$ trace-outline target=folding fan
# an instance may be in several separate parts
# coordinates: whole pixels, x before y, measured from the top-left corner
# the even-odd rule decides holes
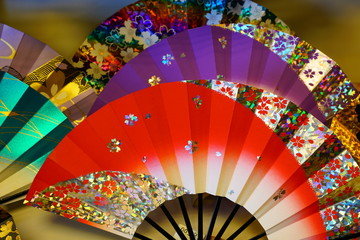
[[[91,92],[86,92],[81,96],[77,96],[90,88],[78,70],[77,70],[61,56],[47,45],[15,29],[0,23],[0,69],[11,74],[45,96],[67,115],[72,122],[76,124],[84,118],[94,100],[95,93],[92,98]]]
[[[267,9],[249,0],[213,1],[187,1],[183,0],[179,1],[167,0],[156,1],[140,0],[121,9],[113,15],[104,21],[89,35],[73,58],[74,66],[78,67],[83,73],[87,81],[96,89],[100,91],[117,71],[131,59],[144,49],[158,42],[167,37],[172,36],[182,31],[206,25],[212,25],[222,23],[248,23],[265,26],[286,32],[290,32],[289,28],[279,19]]]
[[[50,101],[21,81],[7,73],[0,72],[0,174],[0,197],[2,201],[7,197],[12,196],[24,190],[29,188],[30,184],[44,161],[48,155],[66,134],[72,129],[72,125],[62,113]]]
[[[284,34],[280,35],[274,35],[273,42],[263,42],[269,32],[263,32],[263,37],[258,38],[262,43],[241,34],[216,27],[205,26],[180,33],[146,49],[121,69],[108,84],[96,100],[90,113],[111,101],[132,92],[158,83],[178,81],[185,79],[212,79],[216,78],[243,83],[266,89],[290,100],[311,113],[323,122],[337,123],[339,118],[334,119],[335,114],[345,109],[350,109],[350,115],[355,115],[354,109],[359,93],[351,83],[332,61],[319,51],[315,51],[315,55],[321,60],[311,59],[304,69],[316,66],[322,70],[324,74],[314,77],[318,80],[309,80],[302,72],[298,73],[294,70],[294,66],[288,62],[292,55],[298,56],[294,49],[298,40],[293,39],[294,43],[287,43],[291,40],[274,40],[284,38]],[[341,131],[350,133],[342,136],[342,140],[347,143],[353,154],[357,152],[358,141],[355,136],[356,130],[360,129],[360,124],[351,123],[345,124],[343,120],[341,124],[331,124],[332,128],[340,135]],[[250,27],[247,25],[228,25],[228,28],[240,31]],[[281,52],[279,45],[287,46]],[[265,45],[272,46],[268,49]],[[355,156],[360,157],[359,152]],[[256,36],[260,35],[258,30]]]
[[[178,82],[163,84],[135,92],[108,104],[89,117],[66,136],[48,158],[37,175],[26,199],[28,204],[131,238],[137,227],[149,212],[165,201],[189,193],[208,193],[226,197],[243,206],[258,219],[270,239],[280,239],[315,237],[322,238],[327,234],[346,234],[341,227],[357,230],[358,226],[354,216],[358,214],[359,166],[327,127],[307,113],[279,97],[241,85],[237,85],[239,96],[237,102],[216,91],[195,84]],[[275,124],[271,117],[257,118],[267,109],[263,104],[272,108],[274,117],[280,117]],[[346,194],[335,191],[342,187],[347,187]],[[300,227],[304,230],[295,234],[294,229]],[[334,199],[331,204],[325,203],[328,198]],[[256,105],[255,115],[250,109]],[[334,217],[327,217],[329,210]],[[342,212],[344,205],[348,210]]]

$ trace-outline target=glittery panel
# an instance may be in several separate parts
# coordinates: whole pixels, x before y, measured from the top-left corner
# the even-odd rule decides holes
[[[238,83],[237,83],[222,81],[213,80],[211,81],[212,87],[212,89],[223,94],[224,95],[234,100],[236,100],[237,95],[239,88],[242,85]]]
[[[345,184],[335,189],[331,192],[319,199],[319,203],[320,209],[324,209],[331,206],[335,204],[343,201],[351,197],[360,195],[360,176],[355,177],[357,178],[351,180]]]
[[[302,164],[303,169],[304,169],[307,176],[310,177],[310,176],[321,168],[325,166],[325,165],[329,160],[334,158],[338,155],[343,151],[346,150],[344,146],[338,138],[333,134],[329,136],[328,136],[322,145],[318,148],[316,152],[309,157],[306,162]]]
[[[298,37],[281,32],[277,31],[269,30],[264,33],[263,39],[264,38],[268,38],[273,37],[272,44],[270,45],[270,49],[285,61],[288,62],[295,48],[299,41]]]
[[[295,36],[279,31],[274,30],[265,26],[264,27],[260,26],[253,25],[247,24],[230,24],[224,25],[216,25],[245,35],[261,43],[284,60],[286,62],[288,62],[296,46],[299,41],[299,38]]]
[[[312,176],[308,179],[316,192],[316,195],[320,198],[329,193],[353,179],[360,175],[360,170],[358,165],[347,151],[344,151],[343,153],[335,158],[330,160],[323,168],[318,171]]]
[[[317,50],[309,57],[309,62],[303,69],[300,73],[299,76],[311,92],[318,84],[329,72],[333,66],[334,66],[335,62],[327,56],[318,50]]]
[[[289,102],[289,101],[272,93],[264,91],[262,95],[257,104],[255,114],[267,124],[270,128],[274,130],[277,126],[277,125],[281,118]]]
[[[289,101],[274,94],[252,87],[246,85],[216,80],[189,80],[185,81],[210,88],[223,94],[234,100],[234,93],[237,92],[237,101],[252,110],[259,118],[279,135],[302,166],[308,176],[310,176],[328,163],[329,160],[338,156],[345,148],[332,131],[311,115],[301,109]]]
[[[292,137],[293,139],[294,133],[298,130],[300,126],[309,124],[308,123],[308,114],[307,112],[303,110],[298,108],[297,105],[293,104],[294,103],[289,103],[287,108],[284,112],[282,119],[279,121],[278,126],[275,130],[275,131],[280,138],[285,142],[289,142]]]
[[[326,139],[328,137],[333,133],[328,129],[319,121],[311,115],[305,116],[308,118],[307,123],[300,126],[299,128],[290,140],[287,146],[292,152],[296,157],[300,164],[304,163],[317,149]]]
[[[250,1],[243,2],[239,1],[214,1],[202,3],[194,1],[168,1],[160,0],[158,1],[139,1],[120,10],[95,29],[87,38],[73,58],[74,65],[80,69],[91,86],[100,92],[112,76],[125,64],[140,53],[144,49],[160,41],[165,38],[190,28],[223,23],[250,23],[254,25],[261,25],[283,31],[290,32],[288,27],[274,15],[261,6]]]
[[[189,192],[186,189],[166,183],[148,175],[134,174],[112,171],[102,171],[93,173],[66,181],[54,185],[35,195],[27,204],[79,221],[86,220],[103,226],[109,229],[118,231],[120,235],[124,235],[128,237],[132,237],[138,227],[149,212],[155,209],[167,200],[172,200]]]
[[[333,117],[331,124],[331,128],[341,141],[346,147],[349,151],[356,159],[359,164],[360,162],[360,142],[357,138],[354,132],[358,128],[359,124],[355,119],[347,125],[346,126],[341,123],[337,117],[335,117],[334,119]]]
[[[344,109],[345,108],[353,102],[360,95],[358,91],[357,91],[349,80],[346,80],[342,83],[335,89],[323,99],[319,102],[318,101],[318,106],[320,110],[324,113],[325,117],[330,118],[334,116],[337,112]]]
[[[321,214],[325,225],[328,232],[328,236],[332,239],[336,237],[345,236],[349,234],[359,232],[360,228],[359,219],[360,215],[360,196],[355,196],[328,208],[321,211]]]
[[[257,89],[257,88],[245,85],[241,85],[238,92],[238,97],[237,95],[236,101],[242,104],[250,109],[254,112],[255,112],[258,100],[261,96],[263,91],[262,89]]]
[[[288,61],[294,71],[295,71],[299,74],[307,63],[309,63],[309,60],[314,52],[316,51],[310,44],[302,40],[297,44],[297,45],[291,57]]]
[[[227,3],[223,16],[221,23],[242,23],[262,26],[267,27],[284,32],[288,33],[292,32],[291,31],[288,26],[267,9],[251,1],[232,0]]]
[[[346,75],[341,69],[338,65],[334,65],[327,75],[325,76],[313,90],[313,93],[317,101],[321,100],[325,97],[326,97],[328,93],[333,91],[340,84],[346,80],[347,80],[347,76]]]

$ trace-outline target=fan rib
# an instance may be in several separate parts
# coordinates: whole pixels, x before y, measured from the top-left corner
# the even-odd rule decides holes
[[[181,230],[176,222],[168,210],[165,206],[166,205],[161,205],[160,207],[163,212],[166,216],[173,227],[179,236],[182,240],[187,240],[186,236],[184,234]]]
[[[206,240],[210,240],[211,238],[212,233],[215,225],[216,220],[220,206],[222,198],[223,197],[218,197],[216,203],[214,211],[209,225],[208,231],[206,236]]]
[[[142,240],[151,240],[151,238],[149,238],[138,233],[136,233],[135,232],[134,237],[138,238]]]
[[[175,240],[177,240],[172,236],[159,225],[152,220],[151,218],[147,217],[146,216],[145,221],[146,221],[159,232],[168,239]]]
[[[259,234],[256,236],[248,240],[257,240],[267,235],[266,234],[264,231],[263,233]]]
[[[227,239],[230,240],[234,239],[242,232],[253,222],[257,219],[253,216],[249,219],[249,220],[236,231]]]
[[[231,222],[237,212],[240,207],[240,205],[236,205],[233,209],[229,216],[222,227],[217,235],[214,240],[220,240],[222,236],[225,232],[227,228]]]
[[[189,216],[188,215],[184,201],[181,195],[178,199],[184,219],[189,235],[189,236],[191,240],[195,240],[195,238],[192,228]]]
[[[14,200],[20,197],[22,197],[26,196],[29,190],[30,189],[25,189],[27,190],[24,190],[20,192],[7,196],[0,198],[0,204],[4,204]],[[27,186],[28,188],[31,186]]]
[[[198,239],[202,239],[203,233],[203,194],[201,193],[199,194],[198,195]]]

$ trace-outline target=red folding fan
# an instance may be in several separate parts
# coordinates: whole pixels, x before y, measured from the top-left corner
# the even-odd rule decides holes
[[[205,192],[226,197],[243,206],[258,219],[270,239],[281,237],[304,238],[319,235],[319,238],[338,230],[340,226],[356,228],[358,225],[350,213],[343,214],[340,209],[344,206],[353,211],[359,204],[359,199],[355,195],[358,167],[356,163],[326,127],[317,121],[307,126],[307,121],[312,122],[315,118],[311,119],[288,109],[283,120],[286,128],[276,127],[272,130],[247,107],[217,92],[204,87],[188,83],[168,83],[145,89],[126,96],[110,103],[88,118],[68,135],[48,158],[36,178],[27,197],[28,204],[99,227],[126,237],[133,237],[137,227],[147,214],[165,201],[190,192],[195,193]],[[303,160],[299,160],[299,153],[294,150],[306,144],[313,152]],[[314,134],[323,140],[302,139],[312,127],[316,127]],[[345,196],[333,190],[341,186],[351,187],[351,191]],[[331,158],[325,160],[323,168],[315,161],[323,153]],[[325,198],[337,199],[329,205],[318,206]],[[348,169],[345,175],[340,171],[331,171],[333,162],[338,165],[337,169]],[[339,177],[341,184],[335,181],[319,181],[317,177],[329,180],[333,176]],[[339,216],[346,217],[349,222],[341,222]],[[293,232],[298,227],[305,229],[300,232]],[[265,96],[256,105],[261,107]],[[329,210],[335,217],[326,217]],[[248,96],[249,91],[244,91],[243,97]],[[336,151],[328,150],[336,145]]]

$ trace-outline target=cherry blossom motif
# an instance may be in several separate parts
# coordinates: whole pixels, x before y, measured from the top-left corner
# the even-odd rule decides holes
[[[197,142],[192,140],[188,140],[188,144],[184,146],[185,150],[189,152],[191,154],[192,154],[198,149]]]
[[[270,104],[271,102],[271,101],[268,97],[264,96],[260,98],[259,101],[259,102],[267,104]]]
[[[305,142],[306,141],[299,136],[297,136],[293,138],[292,137],[291,141],[293,145],[293,146],[301,148],[302,146],[303,148],[303,146]]]
[[[244,34],[252,38],[254,37],[255,32],[255,28],[250,26],[246,26],[244,30],[243,31]]]
[[[65,197],[67,195],[68,191],[64,186],[56,186],[55,189],[55,191],[53,191],[54,196],[61,198]]]
[[[356,178],[356,177],[360,176],[360,171],[359,166],[354,166],[354,165],[348,168],[350,169],[347,170],[347,174],[349,174],[352,178]]]
[[[308,69],[304,71],[305,76],[309,78],[313,78],[315,76],[316,72],[311,69]]]
[[[134,40],[138,40],[139,38],[136,34],[136,29],[132,27],[132,21],[130,20],[128,20],[124,22],[124,27],[121,27],[119,31],[119,33],[125,37],[125,42],[131,42],[134,38]]]
[[[254,91],[250,89],[248,90],[243,94],[247,102],[248,101],[250,102],[255,100],[256,96],[256,95],[255,91]]]
[[[161,27],[160,25],[159,32],[154,33],[161,39],[165,39],[164,38],[172,36],[176,34],[175,30],[171,28],[172,29],[167,29],[169,28],[165,25],[162,25]]]
[[[64,187],[70,192],[79,193],[81,188],[80,186],[74,183],[69,183],[71,184],[68,184]],[[84,190],[85,192],[87,191],[85,190]]]
[[[273,35],[274,35],[272,31],[268,30],[264,33],[264,38],[267,40],[272,40],[273,39]]]
[[[307,115],[308,114],[303,114],[299,116],[298,116],[297,120],[299,125],[302,126],[307,125],[309,123],[309,119]]]
[[[336,158],[337,159],[331,159],[328,164],[329,168],[333,171],[335,171],[341,167],[341,162],[340,160]]]
[[[152,34],[151,36],[151,33],[147,31],[145,31],[141,33],[141,37],[144,39],[144,43],[146,47],[149,47],[153,45],[158,42],[159,39],[157,35],[156,34]]]
[[[103,206],[107,204],[108,203],[106,198],[105,197],[101,197],[97,196],[95,198],[94,204],[99,206]]]
[[[158,85],[159,84],[161,80],[160,77],[158,77],[154,75],[155,76],[152,76],[149,80],[148,78],[148,83],[152,86]]]
[[[61,202],[61,204],[66,205],[63,208],[64,212],[69,206],[69,208],[74,209],[78,209],[80,207],[81,203],[80,199],[75,197],[76,198],[72,197],[68,197],[64,198]]]
[[[152,27],[152,23],[151,20],[147,19],[145,20],[143,16],[139,15],[138,15],[136,16],[135,17],[133,23],[136,28],[141,32],[143,32],[143,31],[148,29]]]
[[[220,43],[223,49],[225,48],[227,44],[227,41],[224,35],[223,37],[219,38],[218,39],[218,40]]]
[[[140,53],[136,50],[135,52],[133,48],[127,48],[126,51],[124,50],[121,51],[120,54],[123,58],[124,62],[126,63],[128,62],[139,54]]]
[[[96,57],[96,61],[100,63],[103,62],[104,58],[106,58],[110,53],[108,51],[108,46],[100,44],[101,43],[95,43],[93,47],[90,51],[91,51],[91,55],[95,56]]]
[[[328,145],[330,145],[334,143],[336,139],[335,140],[335,135],[331,134],[326,134],[324,135],[325,141],[325,143]]]
[[[218,10],[213,9],[212,11],[211,9],[211,12],[206,14],[205,17],[208,19],[207,24],[208,25],[212,25],[219,24],[222,18],[222,13],[217,11]]]
[[[257,109],[259,114],[264,115],[268,114],[269,108],[269,106],[265,103],[261,103],[257,105],[256,109]]]
[[[245,1],[243,6],[244,8],[248,8],[250,9],[250,13],[246,15],[249,19],[251,21],[259,19],[265,14],[265,8],[261,6],[254,2],[250,1]]]
[[[171,54],[167,54],[163,56],[162,59],[162,63],[165,65],[170,66],[172,62],[174,59],[174,58]]]
[[[193,98],[192,99],[195,104],[196,108],[200,108],[202,104],[202,100],[200,96],[199,95]]]
[[[326,220],[331,221],[334,219],[334,220],[338,219],[337,211],[332,209],[333,208],[330,208],[326,209],[323,213],[323,214]]]
[[[273,100],[274,104],[275,107],[280,108],[285,108],[287,106],[288,102],[289,101],[281,97],[275,97],[271,100]]]
[[[107,147],[109,148],[111,153],[116,153],[122,150],[121,149],[119,146],[122,144],[120,140],[119,142],[116,138],[112,139],[111,139],[110,143],[108,143]]]
[[[107,195],[112,195],[117,188],[116,183],[115,181],[105,181],[101,190],[101,191]]]
[[[347,182],[348,178],[345,176],[337,175],[335,181],[338,185],[339,187],[345,185]]]
[[[312,181],[313,187],[314,185],[317,189],[321,189],[322,188],[322,184],[321,184],[325,179],[325,173],[323,171],[319,171],[317,172],[310,178]],[[318,195],[322,194],[318,192]]]
[[[327,197],[324,202],[324,203],[319,206],[320,209],[323,209],[329,206],[330,206],[334,205],[335,201],[333,198]]]
[[[135,123],[136,122],[138,121],[138,117],[131,113],[127,115],[125,115],[125,119],[124,123],[129,126],[133,126]]]
[[[225,86],[221,88],[220,91],[225,94],[227,94],[231,96],[235,95],[234,94],[234,92],[233,92],[231,87]]]
[[[90,63],[90,68],[86,70],[86,73],[90,76],[91,76],[95,79],[101,78],[103,74],[104,76],[106,73],[101,67],[94,63]]]

